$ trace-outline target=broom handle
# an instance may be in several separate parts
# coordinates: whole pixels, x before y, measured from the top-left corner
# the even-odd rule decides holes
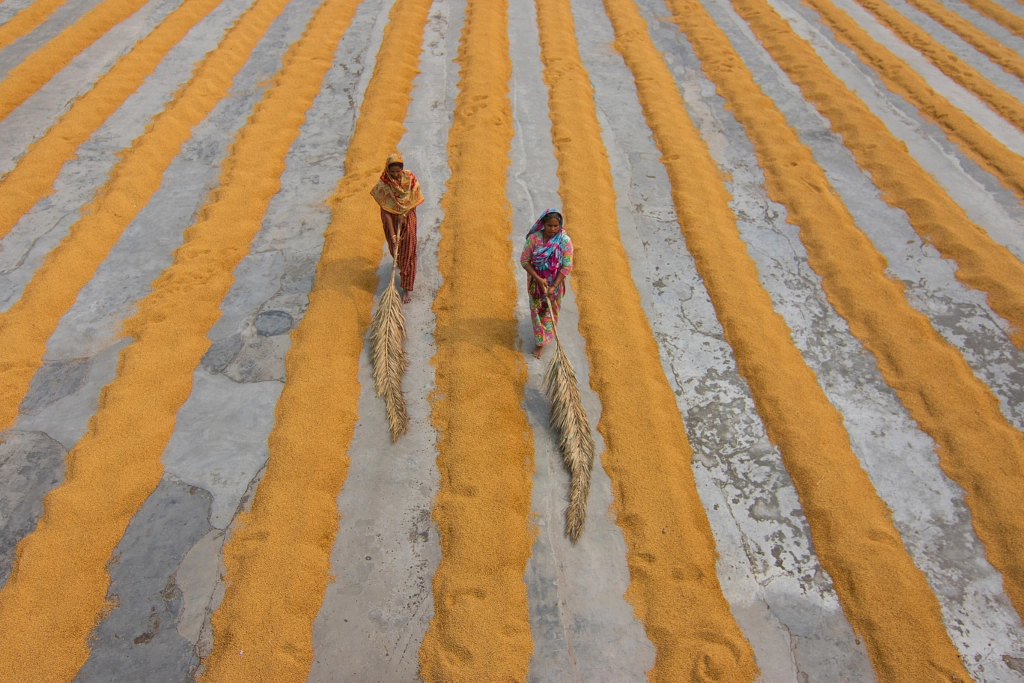
[[[393,262],[393,268],[391,276],[392,283],[394,280],[395,274],[397,270],[402,230],[405,220],[405,215],[400,215],[397,224],[398,222],[395,238],[395,252]]]
[[[552,314],[553,327],[553,331],[557,345],[560,347],[560,341],[557,330],[557,322],[555,318],[552,306],[549,298],[545,293],[544,299],[547,304],[549,312]]]

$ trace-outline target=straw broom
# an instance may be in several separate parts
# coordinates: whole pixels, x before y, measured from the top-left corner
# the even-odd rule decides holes
[[[558,435],[558,442],[565,465],[571,476],[570,484],[569,505],[566,511],[566,534],[574,545],[577,541],[584,527],[595,448],[588,420],[582,403],[574,370],[560,343],[556,323],[554,327],[555,353],[543,378],[543,390],[551,403],[550,426]],[[553,310],[549,298],[544,296],[549,311]]]
[[[401,236],[404,220],[404,215],[399,221],[395,242],[395,252],[389,285],[383,293],[370,325],[371,361],[376,392],[384,401],[393,442],[408,429],[409,420],[402,390],[402,380],[407,363],[404,345],[406,334],[401,300],[395,283]]]

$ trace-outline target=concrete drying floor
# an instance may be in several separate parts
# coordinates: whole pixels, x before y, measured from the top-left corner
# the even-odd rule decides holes
[[[288,153],[279,185],[206,335],[209,344],[173,417],[173,433],[157,447],[163,474],[140,508],[97,486],[87,505],[118,507],[129,522],[106,565],[110,585],[91,634],[56,620],[20,650],[0,640],[0,680],[184,682],[202,674],[207,656],[224,644],[210,620],[225,595],[224,549],[261,487],[279,397],[289,380],[285,360],[307,308],[349,145],[395,0],[361,0]],[[589,77],[614,185],[620,240],[690,443],[696,490],[714,536],[719,587],[766,683],[904,680],[854,627],[829,573],[823,568],[795,486],[750,388],[678,224],[673,189],[602,0],[571,0],[579,57]],[[419,681],[421,642],[437,610],[433,578],[443,553],[432,511],[440,483],[435,425],[435,297],[444,281],[438,265],[451,128],[460,84],[459,45],[467,14],[466,0],[433,0],[422,35],[422,51],[398,149],[421,181],[427,202],[419,208],[419,270],[413,302],[405,308],[410,365],[403,384],[412,421],[409,433],[392,445],[364,349],[358,364],[359,399],[325,588],[305,639],[294,655],[297,669],[260,669],[259,681]],[[763,287],[824,394],[841,416],[852,448],[939,605],[945,633],[972,679],[991,683],[1024,680],[1024,626],[976,531],[963,488],[940,468],[934,437],[918,425],[872,354],[830,302],[785,206],[770,199],[755,147],[661,0],[637,0],[637,6],[730,193],[737,226]],[[320,4],[315,0],[291,0],[266,30],[222,97],[163,170],[161,182],[60,316],[26,394],[8,396],[18,415],[0,428],[0,634],[16,632],[28,599],[11,597],[40,565],[19,567],[15,548],[33,532],[65,478],[65,456],[84,438],[132,340],[121,329],[164,271],[223,178],[222,163]],[[626,595],[632,576],[609,473],[596,464],[586,531],[576,547],[563,538],[562,519],[568,480],[550,430],[541,380],[546,363],[523,354],[525,386],[521,398],[533,442],[531,513],[521,519],[536,535],[523,575],[533,651],[521,653],[530,681],[734,680],[709,669],[656,668],[657,642]],[[1011,342],[1013,323],[990,309],[986,294],[956,279],[957,263],[920,238],[903,211],[890,205],[843,141],[727,0],[702,3],[761,87],[797,132],[860,228],[884,257],[910,302],[991,391],[1014,439],[1024,427],[1024,354]],[[52,188],[0,238],[0,331],[50,255],[62,244],[133,142],[191,78],[194,66],[253,4],[248,0],[223,0],[163,55],[152,73],[63,164]],[[1012,191],[834,35],[812,6],[793,0],[770,3],[993,242],[1024,260],[1024,209]],[[562,205],[535,5],[511,0],[507,13],[513,137],[503,186],[511,209],[510,249],[516,260],[526,230],[544,208]],[[0,173],[9,174],[33,145],[128,51],[179,6],[177,0],[151,0],[83,46],[0,122]],[[855,0],[834,3],[1014,156],[1024,155],[1024,131],[940,70]],[[890,5],[1015,102],[1024,102],[1024,82],[909,3],[891,0]],[[17,67],[106,0],[71,0],[0,50],[0,73],[17,78]],[[569,292],[559,326],[593,427],[601,421],[602,401],[589,381],[590,362],[574,292]],[[1024,56],[1024,37],[957,0],[941,0],[945,7],[1015,54]],[[63,586],[77,569],[78,547],[54,550],[45,579]],[[516,262],[518,332],[523,352],[533,346],[524,280]],[[272,618],[250,637],[269,651],[281,646]],[[207,672],[209,680],[252,680],[227,663]],[[443,680],[460,680],[477,654],[470,647]],[[521,679],[476,661],[477,680]],[[4,0],[0,20],[8,23],[29,1]],[[459,636],[483,643],[505,637],[497,630]],[[998,5],[1024,25],[1024,8],[1011,0]],[[1024,477],[1024,460],[1010,460],[1007,477]],[[79,609],[72,589],[60,597],[71,612]],[[377,295],[392,266],[382,257]],[[10,174],[0,182],[0,203],[10,191]],[[12,365],[0,345],[0,373]],[[936,670],[934,680],[962,680]]]

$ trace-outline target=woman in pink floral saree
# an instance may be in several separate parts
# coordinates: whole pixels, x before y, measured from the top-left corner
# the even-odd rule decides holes
[[[535,223],[528,234],[520,259],[521,266],[528,272],[528,287],[531,315],[536,344],[533,355],[540,359],[544,347],[553,338],[562,299],[566,289],[565,280],[573,268],[573,249],[571,241],[563,226],[563,216],[555,209],[547,209]]]

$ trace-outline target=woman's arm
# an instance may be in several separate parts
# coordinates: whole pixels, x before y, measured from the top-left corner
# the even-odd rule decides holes
[[[539,275],[530,263],[523,264],[529,275],[535,279],[540,285],[545,293],[546,294],[550,294],[550,288],[546,280]]]
[[[563,279],[570,274],[573,269],[574,261],[574,251],[571,239],[566,235],[560,264],[561,268],[560,268]]]
[[[552,291],[556,291],[571,272],[573,268],[573,249],[571,241],[566,234],[565,242],[561,259],[559,273],[551,287]]]
[[[529,235],[526,240],[520,256],[520,264],[524,269],[528,269],[532,253],[533,245],[531,237]]]
[[[386,233],[390,242],[394,244],[396,240],[395,227],[395,216],[388,211],[384,210],[382,213]]]
[[[396,241],[406,225],[406,214],[395,214],[385,211],[385,223],[389,238],[392,243],[396,243]]]

